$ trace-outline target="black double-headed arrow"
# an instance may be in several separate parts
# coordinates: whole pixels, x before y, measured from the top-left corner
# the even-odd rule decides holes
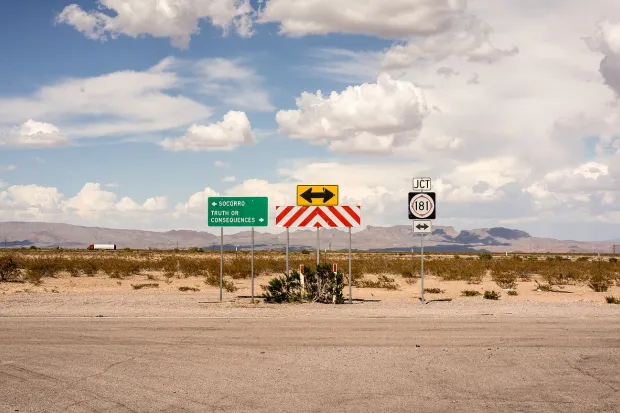
[[[420,230],[425,230],[430,227],[425,223],[423,224],[419,224],[415,227]]]
[[[309,203],[313,203],[313,199],[322,199],[325,204],[336,195],[328,189],[324,187],[322,192],[312,192],[312,187],[303,192],[300,196]]]

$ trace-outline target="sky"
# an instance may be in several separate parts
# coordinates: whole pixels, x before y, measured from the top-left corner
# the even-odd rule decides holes
[[[275,206],[296,205],[296,184],[339,184],[340,204],[362,206],[362,226],[410,225],[406,208],[413,177],[430,177],[437,199],[435,224],[467,229],[501,226],[524,230],[535,236],[582,240],[620,239],[620,3],[616,0],[389,0],[121,0],[77,1],[3,0],[0,9],[0,221],[61,222],[80,225],[151,230],[189,229],[218,233],[220,229],[206,226],[208,196],[269,196],[271,226],[260,231],[280,232],[274,225]]]

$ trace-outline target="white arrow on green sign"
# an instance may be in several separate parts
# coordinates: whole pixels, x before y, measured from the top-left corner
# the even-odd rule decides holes
[[[249,227],[268,226],[268,197],[208,197],[208,226],[223,227]]]

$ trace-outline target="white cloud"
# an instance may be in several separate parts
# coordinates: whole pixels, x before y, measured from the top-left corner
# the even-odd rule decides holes
[[[214,164],[215,167],[220,168],[225,168],[230,166],[229,164],[222,161],[215,161]]]
[[[403,161],[359,162],[351,163],[335,160],[328,162],[315,162],[306,159],[298,160],[278,169],[281,178],[276,181],[257,179],[246,180],[219,193],[208,187],[204,191],[194,194],[187,203],[178,204],[175,209],[178,221],[203,219],[208,196],[268,196],[271,209],[278,205],[295,205],[295,186],[301,184],[321,182],[340,185],[340,204],[362,205],[362,225],[406,225],[410,222],[405,214],[406,195],[411,189],[411,176],[431,176],[438,201],[438,216],[437,225],[453,225],[458,228],[466,229],[504,225],[525,229],[540,228],[542,219],[545,225],[574,221],[595,223],[608,222],[619,207],[620,186],[616,185],[616,189],[591,186],[592,194],[584,190],[576,200],[575,191],[565,192],[560,188],[550,186],[546,180],[536,180],[526,187],[529,172],[518,158],[501,157],[482,160],[467,164],[452,163],[451,167],[439,165],[445,173],[437,173],[438,165]],[[277,232],[278,228],[267,228],[271,232]],[[579,168],[591,169],[591,164]],[[620,220],[614,222],[620,229]],[[595,239],[597,234],[588,234]],[[271,216],[271,226],[275,218]]]
[[[236,180],[235,176],[227,176],[222,179],[223,182],[235,182]]]
[[[107,9],[110,13],[99,11],[86,11],[76,4],[67,5],[56,17],[57,23],[70,25],[90,39],[97,40],[105,40],[109,37],[114,39],[121,34],[135,38],[145,35],[162,38],[170,38],[172,45],[185,49],[189,44],[191,36],[199,34],[199,23],[203,20],[207,20],[214,26],[221,28],[225,35],[233,30],[241,36],[246,37],[253,35],[252,22],[254,12],[247,0],[99,0],[100,10]]]
[[[465,56],[472,61],[492,63],[504,57],[518,53],[518,47],[498,48],[492,43],[493,31],[491,26],[474,15],[467,9],[468,4],[467,0],[393,0],[388,4],[381,0],[344,0],[335,2],[330,0],[299,0],[292,3],[286,0],[270,0],[261,14],[260,22],[276,22],[280,24],[280,34],[296,37],[301,36],[334,33],[356,34],[403,40],[404,44],[395,45],[386,52],[382,62],[384,68],[391,69],[408,67],[418,59],[429,59],[442,60],[452,55]]]
[[[428,111],[423,93],[410,82],[395,80],[386,74],[381,74],[375,83],[349,87],[340,93],[332,92],[327,98],[319,91],[315,94],[305,92],[296,100],[297,110],[282,110],[277,113],[276,120],[280,127],[279,132],[294,138],[304,139],[318,143],[329,143],[331,149],[337,152],[368,153],[386,154],[391,152],[396,147],[408,145],[416,136]]]
[[[157,197],[148,198],[142,206],[145,210],[150,211],[163,211],[167,209],[167,197],[161,196]]]
[[[41,88],[29,97],[20,97],[0,98],[0,127],[4,123],[12,124],[22,122],[25,115],[33,119],[44,119],[57,125],[67,134],[73,138],[92,137],[110,135],[142,134],[173,129],[207,119],[213,114],[211,109],[186,97],[171,92],[183,86],[184,81],[177,73],[170,71],[172,59],[164,59],[157,65],[145,71],[121,71],[88,78],[69,78]]]
[[[451,56],[459,56],[464,57],[473,62],[486,63],[494,63],[505,57],[516,55],[520,50],[515,46],[504,48],[498,48],[491,43],[492,31],[491,26],[472,16],[461,20],[449,30],[436,34],[411,40],[404,44],[395,45],[388,49],[382,59],[381,64],[384,69],[400,69],[409,67],[420,60],[430,60],[442,61]]]
[[[61,132],[59,128],[50,123],[38,122],[30,119],[19,126],[12,128],[6,133],[0,135],[0,146],[31,148],[44,148],[70,145],[70,139]]]
[[[17,166],[13,164],[10,164],[6,165],[0,165],[0,172],[9,172],[13,171],[17,169]]]
[[[291,36],[298,36],[334,33],[363,34],[391,38],[400,38],[415,34],[421,35],[440,32],[461,18],[466,9],[467,0],[393,0],[388,3],[381,0],[343,0],[339,1],[325,0],[300,0],[293,2],[285,0],[269,0],[259,18],[260,22],[276,22],[280,24],[280,33]]]
[[[263,79],[241,59],[210,58],[201,60],[197,64],[198,73],[201,77],[198,83],[198,90],[204,94],[218,96],[221,101],[234,109],[242,109],[266,112],[274,111],[275,107],[271,104],[269,95],[262,85]]]
[[[192,125],[183,137],[163,140],[160,144],[164,149],[172,151],[194,151],[231,150],[241,145],[251,145],[255,143],[255,138],[249,120],[244,112],[231,111],[224,115],[223,120],[218,122],[207,125]]]
[[[620,3],[604,0],[595,7],[588,8],[576,0],[537,2],[527,0],[527,7],[521,3],[480,1],[470,3],[471,12],[495,27],[494,39],[500,44],[518,46],[520,53],[486,66],[473,61],[470,53],[443,53],[441,62],[429,55],[418,56],[415,63],[403,68],[381,68],[382,53],[378,51],[350,52],[341,51],[339,55],[323,56],[317,67],[322,75],[330,76],[334,73],[344,77],[345,69],[355,74],[373,69],[373,77],[384,71],[396,80],[412,82],[424,94],[429,110],[418,138],[405,147],[393,152],[396,156],[417,157],[426,150],[447,148],[442,154],[467,162],[491,157],[518,156],[539,179],[548,171],[580,163],[591,152],[587,139],[597,139],[596,151],[610,153],[620,149],[618,109],[609,105],[614,95],[600,80],[598,69],[601,56],[589,51],[581,38],[593,32],[601,15],[620,16]],[[418,42],[430,42],[427,36],[420,36]],[[436,43],[437,48],[448,47],[446,43]],[[466,43],[467,36],[457,38]],[[367,82],[371,74],[366,74]]]
[[[602,53],[604,56],[600,64],[600,72],[608,86],[620,97],[620,22],[616,23],[605,20],[598,25],[598,31],[594,36],[586,37],[585,40],[591,50]]]
[[[617,159],[609,159],[607,163],[586,163],[571,169],[554,171],[527,184],[529,172],[517,157],[498,157],[467,163],[451,162],[445,163],[393,160],[354,162],[335,159],[323,163],[309,159],[297,159],[277,168],[278,178],[272,181],[261,179],[248,179],[218,191],[208,187],[179,202],[169,203],[165,196],[151,197],[140,203],[129,197],[120,198],[97,183],[87,183],[75,196],[67,197],[56,188],[33,185],[11,185],[0,190],[0,220],[14,220],[64,222],[76,224],[143,229],[191,229],[204,224],[208,196],[269,196],[271,226],[263,230],[270,232],[282,231],[274,225],[274,209],[276,205],[295,205],[296,185],[321,182],[340,185],[340,205],[362,205],[362,226],[410,225],[405,212],[407,192],[411,191],[411,177],[416,176],[431,176],[437,197],[438,225],[450,225],[464,229],[505,225],[531,231],[549,225],[576,222],[598,225],[613,225],[607,229],[620,228],[620,168],[616,167]],[[601,237],[594,232],[582,236],[592,238]]]
[[[89,225],[101,225],[133,227],[144,225],[149,225],[158,219],[158,214],[167,210],[167,198],[160,196],[147,199],[143,204],[139,204],[130,198],[124,197],[119,200],[117,194],[104,190],[99,183],[87,183],[75,196],[68,198],[55,187],[44,187],[36,185],[16,185],[8,186],[0,192],[0,220],[10,221],[14,220],[60,222]]]
[[[104,187],[109,188],[116,188],[120,187],[120,185],[116,183],[108,183],[104,185]]]

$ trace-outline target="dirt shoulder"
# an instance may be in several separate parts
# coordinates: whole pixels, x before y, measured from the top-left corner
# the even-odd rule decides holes
[[[536,281],[519,282],[516,288],[518,296],[510,296],[490,279],[484,279],[481,285],[458,281],[442,281],[434,277],[425,278],[425,288],[438,288],[443,291],[438,294],[425,294],[425,298],[431,302],[423,305],[420,301],[420,281],[409,284],[405,278],[395,277],[396,290],[373,288],[352,288],[354,303],[336,306],[309,303],[285,305],[264,304],[261,299],[258,304],[250,304],[250,279],[235,280],[236,292],[223,291],[223,302],[219,302],[219,288],[206,285],[203,278],[196,277],[163,279],[137,275],[123,279],[116,279],[105,276],[44,278],[39,286],[28,283],[0,283],[0,316],[7,317],[49,316],[56,317],[281,317],[317,316],[330,317],[465,317],[473,315],[484,315],[490,318],[503,317],[535,317],[543,319],[551,317],[576,317],[580,318],[617,317],[620,312],[620,305],[605,304],[605,297],[611,295],[620,296],[620,287],[611,287],[606,293],[595,292],[583,285],[554,286],[559,292],[536,291]],[[486,300],[480,296],[463,297],[461,290],[475,290],[482,293],[486,290],[497,290],[501,295],[499,300]],[[255,278],[255,296],[262,294],[261,285],[266,284],[271,277],[264,276]],[[348,287],[345,287],[344,296],[348,298]],[[450,298],[452,301],[431,301]],[[182,292],[179,287],[187,287]]]

